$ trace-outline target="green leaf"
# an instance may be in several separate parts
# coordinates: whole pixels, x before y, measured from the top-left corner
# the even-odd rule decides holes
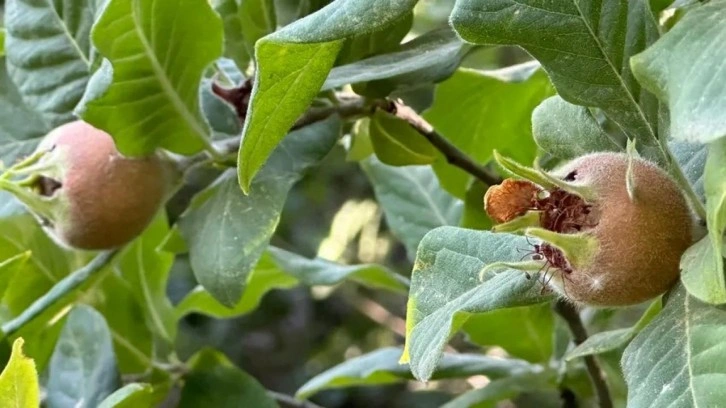
[[[726,344],[723,340],[726,335],[726,328],[723,324],[726,318],[726,310],[703,303],[688,295],[683,286],[678,286],[670,294],[661,313],[644,329],[635,338],[626,349],[622,358],[622,366],[628,386],[628,406],[668,406],[676,408],[720,406],[726,398],[726,366],[720,363],[726,351]]]
[[[208,65],[221,56],[223,31],[220,19],[205,0],[191,0],[180,2],[132,0],[110,0],[92,32],[92,38],[100,54],[107,58],[113,66],[112,70],[107,64],[95,74],[92,82],[108,81],[112,71],[112,80],[105,91],[99,91],[98,84],[89,87],[85,100],[85,105],[78,110],[85,120],[112,135],[121,153],[134,156],[148,154],[160,147],[182,154],[193,154],[208,144],[209,131],[200,113],[198,91],[201,78]]]
[[[382,30],[380,30],[355,36],[345,41],[337,57],[335,64],[340,65],[349,64],[364,58],[368,58],[376,55],[389,53],[397,51],[400,47],[400,43],[408,33],[411,28],[413,21],[413,13],[407,13],[398,20]]]
[[[536,275],[528,280],[523,272],[509,270],[495,274],[491,273],[479,276],[484,266],[496,262],[515,262],[521,258],[518,249],[529,247],[524,237],[507,234],[497,234],[486,231],[478,231],[449,227],[440,227],[428,233],[420,243],[413,272],[407,310],[406,335],[406,351],[401,362],[410,362],[412,372],[417,379],[425,381],[430,378],[439,360],[446,341],[460,329],[470,315],[499,309],[543,303],[551,299],[551,295],[543,295]]]
[[[248,313],[256,308],[265,294],[274,289],[289,289],[299,284],[296,278],[283,272],[274,262],[269,254],[264,254],[250,272],[245,289],[239,301],[230,308],[220,303],[206,290],[201,285],[194,288],[176,307],[176,311],[179,318],[187,314],[197,312],[217,318],[229,318]]]
[[[320,90],[343,44],[343,39],[375,31],[395,22],[412,9],[417,0],[405,0],[394,2],[379,0],[356,2],[337,0],[319,11],[259,40],[256,45],[257,69],[249,110],[245,123],[238,162],[238,178],[243,191],[249,192],[253,177],[261,168],[277,145]]]
[[[370,121],[369,127],[370,139],[377,157],[383,163],[394,166],[420,165],[433,163],[438,157],[438,151],[427,139],[415,130],[405,121],[393,115],[377,109]]]
[[[408,366],[397,363],[403,350],[393,347],[386,347],[346,361],[314,377],[301,386],[296,393],[297,398],[306,399],[315,394],[324,390],[349,387],[387,384],[405,381],[413,379]],[[433,379],[461,378],[476,375],[485,375],[490,378],[494,379],[529,373],[537,373],[542,371],[542,367],[530,364],[520,360],[497,358],[474,354],[459,354],[445,353],[442,358],[439,370],[434,374]]]
[[[34,361],[23,354],[24,338],[18,338],[13,342],[12,353],[8,363],[0,375],[0,406],[10,408],[37,408],[40,404],[39,387],[37,374]]]
[[[143,234],[126,247],[117,262],[117,268],[121,276],[129,286],[143,311],[143,318],[148,328],[160,339],[169,344],[173,344],[176,337],[176,328],[177,322],[173,307],[166,294],[167,280],[173,261],[174,255],[156,250],[168,233],[169,227],[165,216],[162,211],[147,228]]]
[[[399,85],[418,85],[425,82],[437,82],[450,76],[456,69],[465,55],[470,51],[471,47],[460,40],[451,29],[445,28],[426,33],[402,45],[398,51],[371,57],[360,61],[338,67],[332,69],[321,90],[328,90],[346,85],[385,79],[390,79],[392,83]]]
[[[601,332],[590,335],[584,342],[567,352],[564,358],[568,361],[581,357],[590,355],[601,354],[619,349],[627,344],[660,313],[662,306],[661,300],[657,298],[649,307],[639,320],[633,327],[622,329],[618,329]]]
[[[509,44],[521,46],[541,63],[549,75],[559,95],[565,100],[574,104],[599,108],[633,138],[638,138],[640,146],[655,146],[658,133],[653,124],[657,123],[658,105],[655,96],[642,91],[631,72],[628,59],[645,48],[658,38],[658,24],[647,1],[639,0],[624,3],[587,0],[575,2],[550,2],[502,0],[491,1],[471,0],[458,0],[451,16],[451,24],[464,40],[479,44]]]
[[[689,293],[702,301],[713,304],[726,304],[726,279],[724,272],[723,236],[726,229],[726,139],[721,139],[709,144],[704,176],[704,184],[706,201],[708,236],[688,249],[681,259],[682,280]]]
[[[600,126],[588,108],[568,103],[559,96],[553,96],[542,102],[532,113],[532,130],[536,143],[544,150],[561,159],[572,159],[591,152],[610,151],[619,151],[623,150]]]
[[[90,307],[81,305],[74,307],[68,317],[51,359],[47,389],[47,403],[53,407],[95,407],[119,386],[121,381],[117,368],[110,331],[102,315]]]
[[[404,294],[408,287],[408,280],[381,266],[369,264],[355,265],[342,265],[319,258],[311,259],[274,247],[270,246],[250,274],[245,290],[241,299],[231,308],[216,301],[212,295],[200,286],[191,291],[177,306],[177,312],[180,317],[193,312],[197,312],[219,318],[229,318],[247,313],[255,309],[264,295],[271,290],[292,288],[300,282],[310,286],[335,285],[348,280],[376,289],[382,289]]]
[[[541,71],[537,63],[526,63],[494,71],[479,71],[468,69],[460,69],[450,78],[437,87],[433,106],[423,115],[439,132],[456,146],[479,163],[485,163],[491,160],[494,148],[505,155],[524,163],[532,163],[536,154],[536,145],[532,139],[531,120],[532,110],[546,97],[553,93],[545,73]],[[450,165],[443,160],[432,165],[443,187],[457,197],[464,198],[471,176],[461,170]]]
[[[154,398],[152,387],[148,384],[131,383],[126,385],[113,393],[106,398],[100,403],[99,408],[133,408],[147,406],[153,406]]]
[[[351,161],[361,161],[373,154],[373,148],[369,132],[370,118],[366,117],[355,122],[350,133],[351,138],[346,157],[346,160]]]
[[[190,208],[179,221],[180,230],[189,247],[192,267],[199,283],[222,304],[232,308],[242,296],[251,271],[265,250],[276,228],[288,191],[306,169],[314,165],[330,151],[339,136],[340,120],[334,116],[326,120],[291,133],[275,151],[253,184],[248,195],[243,195],[239,190],[234,170],[227,171],[209,187],[194,199]]]
[[[8,258],[0,262],[0,299],[11,284],[10,283],[14,278],[18,270],[21,270],[25,265],[31,255],[31,251],[26,251]]]
[[[631,63],[633,72],[644,87],[653,92],[662,100],[667,103],[670,110],[670,134],[674,139],[687,141],[710,142],[726,135],[726,121],[723,112],[726,107],[726,78],[723,74],[721,61],[726,60],[726,50],[722,47],[723,37],[726,32],[726,1],[714,0],[687,13],[680,22],[651,47],[632,58]]]
[[[551,358],[553,351],[554,316],[550,305],[543,304],[534,306],[503,309],[471,316],[466,322],[462,328],[470,341],[483,346],[498,346],[506,350],[509,355],[525,359],[532,362],[546,362]],[[514,326],[512,322],[518,322]]]
[[[0,56],[3,57],[5,56],[5,47],[6,29],[4,28],[0,28]]]
[[[0,63],[0,162],[7,166],[11,165],[18,159],[32,152],[45,134],[50,130],[50,126],[40,114],[26,105],[21,96],[16,86],[9,77],[4,58]]]
[[[98,0],[70,0],[48,1],[26,0],[8,0],[6,4],[5,17],[5,25],[7,30],[6,45],[6,54],[8,71],[26,103],[41,114],[45,121],[53,127],[75,119],[72,111],[82,96],[89,78],[92,58],[89,36],[96,12]]]
[[[254,46],[256,41],[266,35],[275,31],[276,25],[275,5],[273,0],[214,0],[212,4],[214,8],[221,17],[224,25],[225,50],[224,55],[235,61],[240,68],[245,69],[254,53]]]
[[[675,158],[679,166],[693,188],[695,192],[701,201],[705,203],[704,178],[704,171],[708,151],[707,146],[699,143],[691,143],[679,141],[670,141],[669,148],[672,154]]]
[[[542,373],[534,374],[529,373],[517,375],[506,378],[497,379],[478,389],[473,390],[463,393],[440,408],[461,408],[478,407],[476,408],[489,407],[494,408],[496,402],[516,397],[522,393],[536,391],[543,391],[556,387],[556,379],[553,372],[550,371]]]
[[[196,408],[206,406],[222,408],[236,408],[242,406],[260,408],[278,408],[277,404],[267,395],[266,391],[253,377],[237,368],[221,353],[213,350],[206,349],[201,351],[190,359],[189,365],[191,370],[185,377],[184,387],[181,392],[181,398],[179,402],[179,408]]]
[[[457,225],[461,217],[463,207],[461,201],[442,190],[431,168],[426,166],[391,167],[380,162],[372,157],[359,163],[366,173],[374,188],[377,199],[383,208],[387,222],[393,232],[405,245],[409,256],[413,258],[420,241],[429,231],[437,227],[449,225]]]
[[[298,279],[305,284],[310,286],[325,285],[335,285],[347,279],[368,287],[376,289],[382,289],[397,293],[404,293],[408,288],[409,283],[407,279],[382,266],[373,264],[342,265],[334,262],[319,258],[311,259],[274,247],[269,247],[268,251],[279,268]]]

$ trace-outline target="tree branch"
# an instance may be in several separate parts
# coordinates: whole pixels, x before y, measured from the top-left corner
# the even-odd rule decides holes
[[[57,303],[62,298],[85,282],[96,273],[104,268],[118,251],[107,251],[101,253],[86,265],[65,277],[54,285],[45,295],[38,299],[22,312],[18,317],[3,324],[1,330],[6,336],[10,336],[43,312]]]
[[[613,403],[609,391],[605,376],[594,356],[584,356],[584,361],[591,381],[599,401],[600,408],[613,408]],[[574,343],[578,345],[584,342],[589,337],[578,312],[570,303],[559,299],[555,304],[555,310],[566,322],[572,334]]]
[[[484,167],[477,163],[468,155],[459,149],[443,136],[434,129],[433,126],[411,108],[405,105],[400,101],[389,102],[388,111],[406,122],[408,122],[411,127],[427,139],[435,148],[441,152],[450,164],[461,169],[487,185],[493,185],[501,183],[502,180]]]
[[[298,400],[288,395],[277,392],[276,391],[268,390],[267,392],[268,396],[278,402],[284,406],[292,408],[323,408],[318,405],[306,400]]]

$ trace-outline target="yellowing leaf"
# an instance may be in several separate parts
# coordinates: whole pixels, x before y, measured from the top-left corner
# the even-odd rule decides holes
[[[23,354],[22,349],[24,342],[23,338],[17,338],[13,344],[11,357],[6,367],[0,375],[0,407],[7,408],[36,408],[40,405],[38,380],[34,361]]]

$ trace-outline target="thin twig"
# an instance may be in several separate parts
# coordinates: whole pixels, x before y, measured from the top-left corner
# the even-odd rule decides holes
[[[1,330],[6,336],[10,336],[43,312],[53,306],[63,297],[84,283],[93,275],[104,268],[118,251],[107,251],[101,253],[90,262],[83,267],[73,272],[55,284],[45,295],[38,299],[22,312],[18,317],[3,324]]]
[[[394,101],[390,103],[388,111],[393,114],[409,123],[409,125],[428,140],[437,150],[441,152],[450,164],[463,170],[488,185],[493,185],[501,183],[501,179],[476,162],[468,155],[459,149],[442,135],[435,130],[433,126],[412,109],[404,104],[400,101]]]
[[[603,372],[594,356],[585,356],[584,360],[589,376],[597,395],[600,408],[612,408],[613,405],[606,380]],[[572,334],[574,343],[578,345],[587,340],[588,335],[579,314],[572,304],[562,300],[555,302],[555,310],[566,322]]]
[[[322,408],[322,407],[309,401],[305,400],[298,400],[288,395],[277,392],[268,389],[267,393],[269,397],[280,403],[284,406],[292,408]]]

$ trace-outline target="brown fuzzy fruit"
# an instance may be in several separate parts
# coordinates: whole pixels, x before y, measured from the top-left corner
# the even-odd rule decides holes
[[[629,156],[621,153],[593,153],[574,159],[549,174],[569,183],[575,192],[579,186],[591,192],[589,200],[559,188],[553,188],[534,202],[532,210],[541,210],[539,223],[541,228],[563,234],[579,235],[595,243],[586,257],[580,247],[567,249],[566,239],[558,245],[554,242],[536,245],[534,258],[546,262],[553,288],[564,296],[577,303],[598,306],[625,306],[639,303],[660,295],[674,285],[679,277],[679,263],[681,255],[692,243],[693,218],[686,201],[675,182],[661,169],[654,164],[635,157],[632,162],[633,198],[629,195],[626,183]]]
[[[143,231],[158,211],[168,191],[170,176],[169,165],[159,156],[155,155],[143,158],[125,158],[117,151],[111,136],[83,121],[75,121],[56,128],[47,135],[38,147],[38,151],[48,150],[40,162],[51,163],[46,171],[41,171],[36,186],[37,192],[53,201],[53,219],[44,218],[43,222],[54,238],[61,243],[74,248],[92,250],[116,248],[130,241]]]

